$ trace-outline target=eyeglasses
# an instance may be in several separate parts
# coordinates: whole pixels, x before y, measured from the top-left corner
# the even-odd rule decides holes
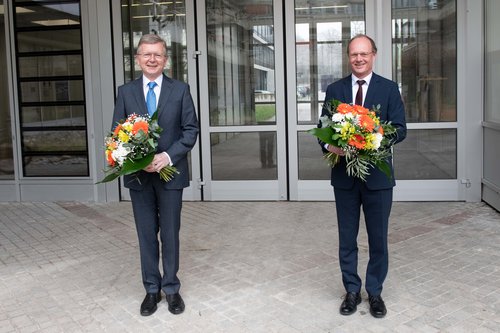
[[[364,52],[362,53],[353,53],[349,54],[349,57],[352,58],[357,58],[359,56],[362,58],[366,58],[374,52]]]
[[[151,59],[151,57],[154,57],[155,60],[160,60],[164,58],[166,56],[162,54],[144,53],[142,54],[136,54],[142,57],[144,59]]]

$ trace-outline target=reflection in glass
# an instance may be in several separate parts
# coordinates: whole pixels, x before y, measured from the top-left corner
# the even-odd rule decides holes
[[[345,56],[347,43],[350,38],[359,33],[364,33],[364,0],[343,1],[327,4],[320,0],[295,0],[295,9],[296,64],[297,68],[296,82],[297,86],[297,124],[316,124],[317,122],[328,84],[333,82],[349,74],[350,70]]]
[[[136,48],[140,39],[143,34],[156,33],[164,39],[167,45],[167,62],[164,73],[169,77],[188,83],[187,33],[186,20],[186,6],[185,1],[158,1],[148,0],[139,2],[135,0],[121,0],[123,55],[124,81],[126,83],[138,78],[142,75],[141,67],[136,64],[135,59]],[[192,175],[191,160],[191,153],[188,153],[190,180]]]
[[[42,57],[38,56],[32,57],[23,57],[19,58],[19,76],[23,78],[28,77],[37,77],[58,76],[83,75],[83,68],[81,55],[55,55],[53,56],[46,56]]]
[[[457,134],[456,129],[422,129],[420,130],[409,130],[406,139],[402,142],[394,146],[394,156],[393,160],[396,179],[407,180],[430,179],[456,179],[457,175],[456,163],[457,153],[456,148]]]
[[[257,132],[243,133],[232,132],[228,133],[211,133],[212,180],[277,180],[276,149],[276,132]]]
[[[81,34],[79,29],[72,29],[70,30],[59,30],[56,32],[50,30],[19,32],[17,34],[19,52],[36,52],[59,51],[72,51],[81,49]]]
[[[61,1],[58,3],[45,4],[41,4],[41,0],[29,5],[25,0],[23,6],[19,6],[15,9],[17,14],[23,14],[16,17],[16,26],[21,27],[59,26],[76,25],[80,25],[80,9],[79,2],[67,3],[61,3]]]
[[[74,126],[86,126],[85,115],[85,111],[84,106],[37,106],[35,107],[26,107],[22,108],[22,127],[25,128],[33,127]]]
[[[122,15],[123,45],[125,82],[128,82],[139,77],[142,73],[140,68],[135,62],[135,54],[136,48],[140,39],[143,34],[154,33],[159,35],[166,41],[168,57],[165,72],[167,76],[184,82],[188,81],[186,15],[186,8],[185,1],[150,1],[121,0]]]
[[[0,11],[0,68],[3,68],[0,71],[0,119],[3,121],[0,121],[0,180],[9,180],[14,179],[14,172],[13,153],[11,129],[11,122],[9,101],[10,101],[7,72],[5,69],[9,68],[7,62],[5,32],[5,26],[4,13]],[[3,5],[3,0],[0,0],[0,5]]]
[[[206,0],[209,86],[209,102],[210,126],[228,126],[266,124],[275,124],[275,70],[273,8],[273,0],[235,2],[228,3],[216,0]]]
[[[28,177],[41,177],[43,176],[48,177],[52,176],[56,177],[65,176],[69,177],[72,176],[79,176],[88,174],[88,159],[86,155],[78,155],[67,154],[63,155],[42,155],[24,156],[23,161],[23,165],[24,175]]]
[[[485,2],[486,11],[485,12],[486,19],[485,38],[485,82],[484,86],[485,92],[485,120],[491,122],[500,123],[500,94],[498,93],[500,90],[500,39],[498,35],[500,28],[500,22],[498,19],[498,14],[500,11],[500,2],[497,0],[489,0]]]
[[[328,165],[325,159],[322,158],[322,152],[320,147],[316,138],[306,132],[298,132],[298,172],[300,180],[328,180],[331,176],[331,169]]]
[[[457,35],[456,0],[429,1],[413,2],[392,0],[393,60],[393,79],[399,84],[405,105],[407,122],[455,122],[457,118]]]
[[[47,153],[54,152],[64,152],[69,151],[74,152],[78,151],[85,152],[87,142],[86,133],[84,130],[80,131],[75,130],[67,131],[57,131],[46,130],[42,131],[25,131],[23,137],[23,148],[26,153],[37,152],[43,152]]]
[[[17,2],[14,6],[14,26],[18,69],[16,77],[19,89],[19,117],[23,167],[23,176],[89,176],[85,102],[85,92],[80,17],[80,1],[55,1]]]
[[[25,82],[21,82],[21,99],[22,103],[37,102],[72,101],[84,101],[83,80],[63,80],[61,81],[47,81]]]

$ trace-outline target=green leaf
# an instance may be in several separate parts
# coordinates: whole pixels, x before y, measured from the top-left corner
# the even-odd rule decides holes
[[[154,152],[140,159],[135,161],[128,159],[124,161],[121,172],[122,175],[126,175],[139,171],[143,169],[151,163],[154,157]]]
[[[100,181],[95,184],[99,184],[109,182],[114,180],[120,176],[120,173],[116,172],[114,173],[108,174],[107,176]]]
[[[388,162],[384,160],[377,162],[375,166],[387,176],[389,180],[392,180],[391,168]]]
[[[333,129],[330,127],[328,127],[324,128],[312,128],[307,132],[315,136],[320,140],[325,143],[334,145],[335,143],[332,137],[334,133]]]
[[[153,114],[151,117],[151,120],[157,120],[158,118],[158,108]]]
[[[156,144],[154,139],[152,138],[151,138],[147,140],[147,142],[152,148],[156,148]]]

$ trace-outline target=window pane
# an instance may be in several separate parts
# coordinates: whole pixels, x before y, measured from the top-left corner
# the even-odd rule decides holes
[[[396,178],[402,180],[433,179],[456,179],[456,129],[444,129],[442,130],[410,130],[406,139],[402,142],[396,145],[394,149],[394,165]],[[325,160],[321,159],[321,151],[316,139],[307,133],[303,132],[299,134],[299,179],[308,180],[330,179],[330,169]],[[310,150],[311,145],[318,148],[314,151]]]
[[[164,73],[170,77],[184,82],[188,82],[187,51],[186,10],[185,1],[141,1],[121,0],[122,15],[123,45],[125,80],[127,82],[140,76],[142,72],[140,68],[135,62],[134,58],[135,54],[135,50],[142,35],[150,33],[156,33],[164,39],[167,45],[167,53],[168,59]]]
[[[11,129],[10,101],[9,90],[9,80],[7,76],[8,68],[7,62],[5,34],[5,25],[4,12],[0,12],[0,68],[3,68],[0,71],[0,119],[3,121],[0,121],[0,180],[9,180],[14,179],[14,172],[13,153]],[[3,7],[3,0],[0,0],[0,3]]]
[[[212,180],[273,180],[277,179],[276,153],[276,132],[262,132],[242,133],[233,132],[229,133],[211,133]]]
[[[457,37],[456,0],[446,0],[431,2],[426,1],[416,2],[392,0],[392,26],[393,34],[392,38],[393,50],[393,79],[399,84],[406,109],[406,122],[453,122],[457,120],[456,104],[457,96]]]
[[[500,22],[498,19],[498,14],[500,11],[500,2],[496,0],[490,0],[485,2],[486,9],[485,11],[486,19],[485,40],[485,51],[486,49],[485,61],[485,120],[493,122],[500,123],[500,94],[498,93],[500,90],[500,40],[497,34],[500,32]]]
[[[16,27],[29,27],[52,26],[79,25],[80,23],[80,12],[79,3],[58,3],[46,4],[44,5],[37,1],[38,3],[32,5],[25,2],[22,6],[16,6],[16,14],[21,14],[16,16]]]
[[[48,2],[55,3],[53,2],[62,3],[66,3],[79,2],[75,0],[56,0],[58,1],[50,0],[15,0],[16,4],[17,2],[22,3],[30,3],[28,2],[37,3],[43,3]]]
[[[259,124],[263,121],[257,113],[259,103],[264,102],[269,104],[268,111],[273,111],[263,120],[267,123],[273,123],[275,116],[274,106],[275,100],[275,70],[273,8],[273,0],[264,0],[256,2],[232,2],[231,10],[227,10],[225,2],[213,0],[206,0],[208,57],[210,126],[250,125]],[[236,20],[233,13],[238,13]]]
[[[15,4],[14,30],[16,43],[17,79],[19,90],[19,121],[21,125],[23,176],[89,176],[84,83],[83,76],[82,48],[80,18],[80,1],[53,1],[26,1]],[[64,127],[60,131],[57,127]]]
[[[83,80],[68,80],[66,81],[48,81],[26,82],[21,82],[21,96],[23,103],[30,102],[43,102],[66,101],[84,101],[84,95]]]
[[[348,40],[353,36],[364,31],[364,1],[358,0],[327,3],[321,0],[295,0],[295,9],[296,64],[297,68],[296,82],[297,86],[297,118],[298,124],[316,124],[326,92],[326,87],[331,83],[349,74],[350,70],[346,57],[346,48]]]
[[[433,179],[457,179],[456,159],[457,153],[456,149],[457,134],[456,129],[433,129],[425,130],[421,130],[409,130],[406,139],[402,142],[394,146],[394,163],[395,175],[397,179],[404,180]]]
[[[17,32],[18,48],[19,52],[34,52],[57,51],[81,50],[81,46],[80,29],[72,29],[70,30],[63,30],[53,31],[54,30],[39,31]]]
[[[83,106],[49,106],[45,107],[26,107],[22,108],[22,128],[37,127],[71,126],[86,126],[85,117],[85,110]]]
[[[44,131],[24,131],[23,136],[23,145],[24,151],[28,153],[35,152],[54,152],[69,151],[73,152],[80,151],[86,151],[87,140],[85,131],[79,131],[75,130],[69,131],[53,131],[48,130]]]
[[[30,77],[57,76],[61,76],[82,75],[83,66],[82,65],[82,59],[81,55],[58,55],[56,56],[23,57],[19,58],[19,76],[23,78]]]
[[[69,154],[65,155],[53,155],[31,156],[24,156],[23,162],[24,164],[24,175],[30,177],[51,176],[55,177],[64,176],[88,176],[88,160],[86,156]]]
[[[331,176],[331,169],[328,165],[325,159],[322,158],[322,152],[320,147],[316,138],[306,132],[298,132],[298,171],[300,180],[329,180]]]

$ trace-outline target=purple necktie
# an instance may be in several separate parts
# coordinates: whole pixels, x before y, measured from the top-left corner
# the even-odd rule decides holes
[[[358,105],[363,106],[363,91],[362,86],[365,82],[365,80],[358,80],[357,82],[359,86],[355,99],[355,104]]]

